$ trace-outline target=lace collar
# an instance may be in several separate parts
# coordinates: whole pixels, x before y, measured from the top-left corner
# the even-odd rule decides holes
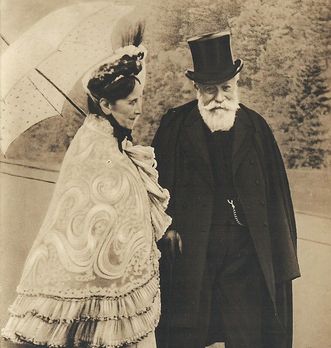
[[[89,114],[86,118],[84,122],[84,125],[100,133],[107,135],[112,135],[114,134],[114,130],[110,122],[103,117],[95,114]]]

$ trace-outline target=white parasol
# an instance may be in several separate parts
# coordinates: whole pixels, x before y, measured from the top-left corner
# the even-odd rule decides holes
[[[36,23],[7,49],[1,56],[1,97],[0,142],[1,151],[5,154],[10,144],[21,134],[33,125],[47,118],[62,114],[64,102],[68,101],[83,114],[87,111],[81,109],[72,97],[68,98],[71,91],[85,72],[93,65],[111,55],[114,51],[113,33],[120,23],[132,11],[132,7],[116,5],[107,1],[80,3],[54,11]]]

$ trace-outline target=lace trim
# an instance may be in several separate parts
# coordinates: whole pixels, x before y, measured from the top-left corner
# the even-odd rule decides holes
[[[85,314],[81,314],[81,316],[70,318],[64,318],[52,319],[52,317],[40,313],[35,309],[29,309],[23,310],[23,308],[27,308],[31,307],[35,304],[27,301],[31,299],[24,299],[29,304],[22,304],[22,307],[19,307],[19,311],[16,312],[17,308],[10,308],[10,312],[11,316],[19,318],[24,318],[28,315],[31,315],[51,324],[54,323],[71,323],[77,321],[100,321],[115,320],[128,319],[136,317],[146,313],[152,309],[152,305],[150,305],[140,309],[136,308],[136,312],[129,314],[118,315],[108,316],[92,316]],[[79,308],[73,309],[69,308],[66,312],[73,312],[80,313]],[[159,294],[157,291],[152,298],[152,303],[154,303]],[[91,304],[84,303],[83,306],[87,306],[92,313],[93,310]],[[103,308],[103,305],[99,303],[98,305],[95,300],[95,306]],[[101,310],[102,312],[107,311],[106,307],[105,309]],[[50,309],[54,305],[49,304]],[[60,310],[56,309],[53,311],[57,312]],[[59,305],[60,304],[55,304],[55,307]],[[54,314],[54,312],[51,313]]]
[[[2,336],[14,342],[29,342],[39,345],[46,345],[50,347],[65,347],[69,344],[71,346],[77,347],[81,344],[86,347],[106,347],[113,348],[136,343],[149,333],[154,330],[158,323],[160,315],[160,292],[158,291],[154,301],[149,310],[136,316],[128,318],[122,318],[119,320],[111,320],[99,321],[95,320],[65,322],[67,321],[53,322],[44,321],[28,312],[23,318],[12,316],[11,315],[6,326],[2,331]],[[67,341],[72,339],[72,342]]]
[[[103,117],[96,114],[89,114],[86,118],[84,122],[84,126],[86,126],[91,129],[100,133],[109,135],[113,135],[113,128],[109,122]]]
[[[30,314],[50,323],[57,322],[63,322],[67,323],[75,321],[85,321],[92,320],[96,321],[109,320],[120,320],[123,318],[131,318],[145,313],[153,304],[159,293],[159,279],[156,275],[152,280],[143,287],[137,289],[124,297],[116,298],[97,296],[92,296],[88,298],[80,299],[75,299],[56,297],[40,294],[39,296],[19,295],[9,309],[10,314],[15,317],[23,318]]]
[[[145,339],[148,335],[154,331],[155,330],[151,330],[144,335],[138,338],[131,342],[127,341],[122,344],[118,345],[94,345],[88,344],[88,346],[86,347],[93,348],[119,348],[127,346],[127,345],[136,344],[140,342]],[[15,338],[4,337],[5,340],[9,340],[17,344],[24,344],[29,343],[35,345],[45,345],[45,343],[39,342],[35,341],[37,340],[27,338],[22,336],[23,335],[16,334]],[[55,348],[63,348],[67,346],[65,345],[48,345],[48,347]],[[78,342],[72,347],[75,348],[79,348],[83,342]]]
[[[24,320],[11,317],[9,321],[12,327],[16,327],[16,329],[10,329],[6,328],[2,330],[2,337],[15,343],[31,343],[37,345],[45,345],[49,347],[58,348],[67,347],[69,345],[75,347],[81,347],[81,346],[93,348],[118,348],[137,343],[142,340],[150,333],[155,330],[159,320],[160,314],[160,308],[158,300],[153,306],[151,311],[133,320],[126,319],[120,322],[115,321],[87,322],[81,322],[68,324],[62,323],[54,325],[43,322],[34,317],[28,317]],[[71,337],[71,343],[67,340]]]
[[[96,298],[111,299],[116,300],[130,296],[134,293],[141,289],[146,287],[151,286],[151,283],[158,286],[159,282],[159,271],[154,271],[151,277],[144,283],[131,290],[126,293],[118,295],[109,295],[110,291],[114,291],[106,288],[95,287],[91,287],[88,289],[67,289],[63,290],[48,288],[42,290],[42,292],[35,289],[23,289],[20,287],[17,288],[17,293],[20,295],[32,297],[40,297],[57,299],[62,300],[66,299],[72,301],[84,301],[88,299]]]
[[[169,203],[170,195],[167,189],[161,187],[158,182],[158,173],[156,169],[157,164],[155,157],[154,149],[152,147],[136,145],[134,147],[131,142],[125,139],[122,143],[122,147],[127,155],[137,168],[148,194],[150,204],[151,216],[151,222],[153,227],[155,239],[157,241],[161,238],[171,223],[172,219],[165,211]]]

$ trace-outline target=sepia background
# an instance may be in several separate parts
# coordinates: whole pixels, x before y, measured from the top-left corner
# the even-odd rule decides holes
[[[330,83],[331,7],[328,0],[131,0],[114,0],[115,3],[136,5],[134,15],[146,21],[144,44],[148,49],[146,82],[143,113],[134,132],[136,143],[150,144],[162,116],[170,108],[195,98],[191,82],[185,78],[184,71],[192,65],[189,51],[186,41],[188,37],[212,31],[230,29],[232,36],[233,56],[244,60],[240,83],[240,98],[243,103],[263,115],[271,126],[279,144],[288,171],[298,226],[298,246],[302,277],[294,282],[295,298],[295,315],[294,348],[330,348],[331,296],[331,187],[330,118],[331,102]],[[4,324],[7,317],[7,307],[14,298],[14,290],[18,282],[25,258],[45,214],[65,151],[84,119],[69,105],[65,105],[65,117],[54,116],[33,126],[11,144],[5,157],[1,153],[0,182],[1,253],[0,326]],[[85,0],[1,0],[1,48],[2,52],[37,21],[52,11]],[[77,96],[80,106],[86,105],[86,96],[82,93]]]

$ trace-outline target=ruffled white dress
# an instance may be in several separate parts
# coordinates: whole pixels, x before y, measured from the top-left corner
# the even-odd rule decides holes
[[[18,343],[26,342],[54,347],[104,347],[111,348],[127,346],[148,348],[155,347],[154,331],[160,317],[160,298],[158,264],[160,254],[155,244],[172,221],[165,211],[169,198],[169,192],[159,186],[153,149],[149,147],[137,146],[126,140],[122,143],[123,152],[119,152],[117,140],[113,136],[113,129],[105,119],[90,115],[78,131],[66,154],[46,217],[26,261],[20,283],[17,289],[18,295],[10,310],[10,318],[2,332],[2,336]]]

